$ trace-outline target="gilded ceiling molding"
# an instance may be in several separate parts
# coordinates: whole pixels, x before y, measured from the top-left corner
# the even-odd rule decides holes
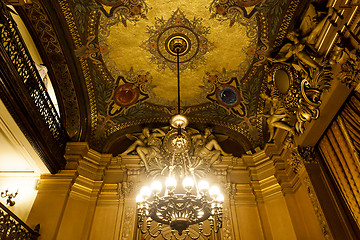
[[[94,89],[90,73],[89,66],[86,59],[82,57],[79,57],[79,61],[82,69],[89,99],[90,106],[90,110],[91,122],[90,120],[91,127],[91,131],[90,136],[95,136],[95,131],[97,124],[97,111],[96,100],[94,92]],[[65,19],[68,25],[69,30],[72,36],[76,49],[79,49],[83,47],[83,44],[74,18],[67,0],[58,1]]]
[[[277,34],[276,37],[275,42],[273,47],[275,48],[280,46],[286,37],[290,23],[291,23],[293,17],[297,10],[299,5],[302,2],[299,0],[291,0],[291,1],[284,16]]]
[[[68,28],[71,34],[76,48],[78,48],[82,46],[83,44],[77,28],[76,22],[74,18],[67,0],[60,0],[58,2],[62,11],[64,17],[68,25]]]

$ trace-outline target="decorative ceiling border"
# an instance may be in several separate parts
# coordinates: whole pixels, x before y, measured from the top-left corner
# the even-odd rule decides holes
[[[52,22],[49,17],[49,15],[42,3],[38,0],[33,0],[32,4],[28,4],[18,9],[22,18],[30,24],[34,32],[36,32],[36,37],[40,43],[37,47],[46,54],[46,58],[44,60],[47,66],[46,61],[50,62],[49,67],[49,75],[54,75],[59,91],[61,99],[59,99],[63,105],[65,117],[64,118],[67,132],[70,137],[74,136],[79,132],[80,126],[80,118],[78,102],[72,77],[64,55],[63,49],[58,39],[59,39],[55,30]],[[69,93],[73,96],[72,98],[66,97]]]
[[[273,48],[280,46],[284,38],[286,37],[289,26],[298,7],[301,1],[299,0],[292,0],[290,4],[281,23],[281,25],[277,34]]]
[[[84,77],[90,104],[90,121],[91,126],[89,142],[96,143],[100,140],[119,130],[132,126],[145,123],[150,121],[148,117],[142,120],[136,120],[129,123],[116,123],[110,127],[112,128],[104,130],[104,135],[99,137],[98,130],[101,123],[98,111],[99,106],[97,105],[93,80],[91,73],[91,68],[94,67],[98,70],[101,76],[105,82],[113,82],[115,81],[109,74],[99,59],[101,60],[101,49],[96,45],[97,31],[97,23],[99,16],[99,10],[94,10],[90,11],[87,20],[87,40],[81,38],[79,30],[75,22],[74,16],[70,8],[69,2],[66,0],[61,0],[59,3],[65,19],[69,26],[69,30],[74,41],[75,47],[77,49],[82,49],[84,48],[94,50],[88,57],[78,57]],[[254,139],[248,131],[243,127],[252,119],[246,118],[240,123],[228,123],[232,126],[224,126],[247,137],[253,146],[263,146],[263,132],[264,122],[262,118],[258,118],[256,114],[252,117],[256,119],[254,126],[258,134],[258,138]],[[263,12],[259,12],[258,19],[259,26],[258,35],[258,46],[255,50],[257,55],[264,55],[263,52],[267,52],[269,48],[268,43],[269,30],[266,16]],[[253,65],[241,82],[246,82],[263,68],[260,64],[255,64],[261,62],[259,57],[255,59],[259,62],[254,61]],[[209,120],[207,117],[208,123],[222,124],[220,120],[215,119]],[[261,100],[257,100],[256,111],[262,106],[259,106]],[[264,78],[259,75],[262,83]]]
[[[80,57],[79,60],[83,73],[89,99],[90,111],[91,118],[90,122],[91,126],[91,130],[90,136],[93,136],[95,134],[95,130],[97,126],[97,111],[96,100],[94,92],[94,88],[91,79],[88,63],[84,58]],[[60,0],[59,3],[62,12],[67,23],[69,27],[69,30],[73,39],[76,49],[81,48],[83,45],[81,38],[72,13],[68,3],[66,0]]]
[[[189,121],[192,123],[210,124],[228,129],[240,134],[244,136],[248,141],[247,145],[241,144],[244,147],[245,151],[253,150],[256,146],[253,145],[254,140],[251,137],[251,136],[238,125],[229,123],[224,121],[212,119],[208,119],[196,117],[188,117]],[[106,136],[109,136],[117,132],[131,127],[140,125],[145,124],[154,124],[152,123],[161,124],[167,124],[170,117],[158,117],[154,118],[141,119],[122,123],[115,126],[107,131],[106,132]],[[100,150],[103,146],[105,141],[98,140],[95,144],[91,144],[90,147],[94,147],[96,145]]]

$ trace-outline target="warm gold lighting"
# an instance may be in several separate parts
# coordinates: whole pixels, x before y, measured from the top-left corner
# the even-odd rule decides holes
[[[179,55],[187,51],[188,45],[187,40],[182,37],[172,36],[169,41],[170,53],[177,56],[178,98],[177,114],[170,119],[171,129],[167,139],[166,150],[171,155],[171,164],[161,171],[161,175],[166,168],[169,172],[165,182],[165,188],[163,189],[161,182],[157,180],[151,183],[151,187],[145,186],[141,189],[140,194],[136,197],[138,218],[138,227],[142,233],[153,238],[161,237],[166,240],[177,239],[184,239],[187,237],[194,240],[203,237],[209,238],[214,232],[217,233],[222,226],[222,207],[224,199],[218,187],[212,186],[209,192],[209,183],[203,180],[197,184],[189,153],[192,143],[191,139],[187,134],[185,129],[188,124],[188,119],[184,116],[180,114],[180,76]],[[169,236],[164,235],[162,228],[163,224],[170,226],[171,232]],[[190,234],[188,227],[198,225],[197,234]],[[202,226],[204,221],[209,221],[209,231],[205,232]],[[150,229],[153,221],[158,222],[157,229]],[[181,190],[178,184],[179,180],[182,181],[183,188]],[[186,236],[178,238],[184,231]],[[175,170],[180,170],[180,173]]]

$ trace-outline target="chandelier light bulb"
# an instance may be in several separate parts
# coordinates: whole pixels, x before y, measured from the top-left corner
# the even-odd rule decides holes
[[[224,202],[224,195],[223,194],[219,194],[216,198],[216,201],[219,202]]]
[[[209,187],[209,183],[207,181],[203,180],[201,180],[198,184],[198,188],[201,194],[202,193],[206,193],[208,191]]]
[[[184,189],[189,192],[194,186],[194,182],[192,178],[190,177],[186,177],[185,179],[184,177],[183,183],[182,181]]]
[[[166,180],[166,187],[169,192],[173,192],[175,190],[177,183],[176,179],[173,177],[168,177]]]
[[[220,189],[216,186],[212,186],[209,190],[209,193],[212,198],[216,199],[217,197],[220,193]]]
[[[170,119],[170,122],[171,126],[175,128],[179,128],[179,127],[184,129],[188,124],[188,119],[184,116],[179,114],[174,116]]]
[[[140,194],[138,194],[136,198],[136,202],[139,203],[140,203],[144,201],[144,197]]]
[[[147,186],[145,186],[141,188],[140,193],[140,194],[144,199],[145,200],[149,198],[151,194],[151,191],[149,187]]]
[[[156,195],[160,193],[162,189],[162,185],[160,181],[159,181],[156,180],[152,182],[151,187],[151,191]]]

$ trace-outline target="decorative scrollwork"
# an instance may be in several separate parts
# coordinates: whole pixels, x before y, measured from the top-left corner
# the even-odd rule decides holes
[[[255,5],[262,1],[260,0],[252,0],[248,1],[234,0],[213,0],[209,8],[211,14],[210,18],[214,18],[220,21],[225,21],[230,20],[230,27],[234,25],[234,23],[238,22],[239,24],[244,23],[244,18],[251,18],[254,14],[256,12],[254,8],[250,13],[247,12],[246,7],[254,6]]]
[[[357,54],[349,53],[348,54],[349,58],[341,65],[341,69],[340,73],[336,76],[340,81],[350,88],[354,87],[355,86],[360,83],[360,58]]]
[[[148,4],[143,0],[136,0],[114,1],[100,0],[96,0],[101,6],[101,10],[106,17],[109,18],[109,24],[116,24],[120,22],[126,27],[128,22],[135,24],[141,19],[147,19],[146,15],[149,9]],[[109,12],[106,10],[110,8]]]
[[[302,27],[300,33],[295,31],[291,32],[287,35],[289,42],[283,45],[283,46],[274,58],[268,57],[270,69],[273,73],[267,84],[267,91],[274,93],[266,98],[273,102],[276,100],[279,106],[276,109],[284,108],[276,122],[280,126],[275,126],[272,121],[276,116],[275,112],[267,116],[267,120],[269,127],[270,135],[273,135],[273,127],[282,128],[292,133],[301,134],[305,132],[305,124],[319,118],[320,114],[321,97],[323,92],[328,90],[331,86],[332,74],[332,69],[329,65],[329,61],[319,56],[314,47],[314,42],[323,26],[326,20],[331,14],[331,10],[322,20],[316,23],[300,25],[313,26],[308,28]],[[288,126],[284,125],[284,118],[290,119],[287,123]]]

